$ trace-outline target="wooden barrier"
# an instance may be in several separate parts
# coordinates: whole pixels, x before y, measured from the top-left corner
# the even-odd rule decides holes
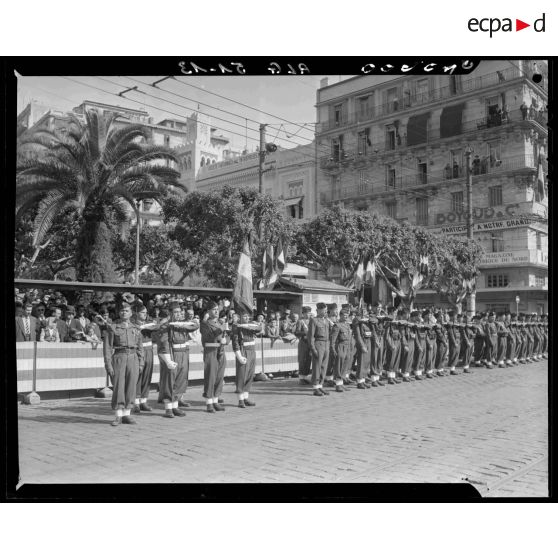
[[[36,392],[65,391],[102,388],[106,381],[102,344],[95,345],[90,343],[62,343],[36,342]],[[263,341],[257,341],[257,353],[256,372],[262,372],[262,353],[260,343],[263,343],[264,367],[265,373],[273,373],[294,371],[298,369],[297,344],[286,344],[281,341],[276,342],[272,345],[270,339],[264,338]],[[33,386],[34,342],[18,342],[16,346],[17,370],[17,393],[32,392]],[[189,379],[194,380],[203,379],[203,350],[201,346],[190,346],[190,366]],[[224,377],[235,377],[235,357],[230,344],[226,348],[227,366]],[[159,382],[159,360],[155,355],[154,364],[153,384]],[[156,345],[154,351],[156,356]]]

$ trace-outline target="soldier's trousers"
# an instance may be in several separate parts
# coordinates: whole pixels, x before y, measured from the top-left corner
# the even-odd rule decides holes
[[[413,339],[407,344],[401,344],[400,349],[401,356],[400,359],[399,368],[402,374],[409,374],[411,371],[414,358],[415,343]],[[397,370],[393,370],[393,372],[397,372]]]
[[[474,342],[474,352],[473,350],[474,357],[474,361],[476,362],[480,362],[484,357],[484,337],[475,337]]]
[[[436,348],[436,340],[431,340],[431,342],[426,344],[426,352],[424,370],[427,371],[433,370],[435,366]]]
[[[486,359],[489,364],[496,360],[497,356],[498,346],[498,336],[491,336],[489,341],[487,338],[486,349]]]
[[[516,341],[515,336],[509,336],[507,339],[506,360],[512,361],[515,357],[516,347]]]
[[[335,380],[341,380],[344,378],[345,374],[349,372],[351,365],[351,359],[352,357],[350,343],[349,342],[345,343],[340,343],[337,347],[337,354],[334,359],[334,363],[333,370]]]
[[[393,348],[388,345],[386,353],[386,370],[397,373],[400,368],[401,354],[401,340],[392,340]]]
[[[533,349],[533,341],[532,337],[527,337],[526,344],[525,352],[525,356],[526,358],[530,358],[532,357]]]
[[[535,356],[541,353],[540,348],[541,342],[540,337],[537,333],[537,335],[534,335],[533,348],[533,353]]]
[[[380,375],[383,369],[383,348],[381,342],[378,347],[372,340],[371,345],[370,373],[372,375]]]
[[[329,354],[329,342],[327,341],[318,340],[314,342],[317,355],[312,355],[312,386],[322,385],[326,373]]]
[[[160,389],[159,398],[166,403],[170,403],[179,400],[185,392],[188,384],[189,364],[189,349],[174,349],[173,360],[177,363],[177,367],[173,369],[168,369],[164,362],[160,360]]]
[[[419,342],[418,346],[420,347],[420,351],[415,348],[412,370],[415,371],[423,370],[425,361],[426,353],[426,342]]]
[[[518,350],[518,358],[520,359],[524,359],[526,358],[527,340],[525,336],[521,336],[519,345]]]
[[[111,402],[113,410],[122,409],[131,409],[134,404],[136,396],[136,389],[139,372],[139,361],[136,353],[116,352],[112,358],[112,366],[114,371],[112,400]]]
[[[442,369],[447,356],[447,344],[443,343],[437,342],[436,347],[435,368],[438,370]]]
[[[204,391],[206,398],[211,399],[218,398],[221,394],[223,386],[226,361],[224,348],[218,347],[204,347]]]
[[[250,346],[242,348],[241,355],[247,358],[246,364],[240,364],[236,358],[236,389],[238,393],[249,392],[252,384],[255,373],[256,357],[256,353],[255,346]]]
[[[310,375],[311,371],[311,365],[312,357],[310,347],[307,340],[300,337],[298,345],[298,357],[299,373],[301,376],[305,376]]]
[[[460,345],[456,345],[450,342],[449,344],[448,361],[447,367],[452,368],[456,366],[458,362],[460,351],[460,347],[461,343],[458,344]]]
[[[138,376],[138,379],[136,389],[136,398],[147,398],[149,394],[149,390],[152,378],[153,370],[153,346],[144,347],[144,364],[143,369]]]
[[[507,337],[499,336],[498,339],[497,359],[498,363],[499,363],[505,360],[506,353],[507,349]]]
[[[472,357],[474,348],[474,344],[472,340],[470,340],[468,346],[467,342],[463,342],[462,344],[463,366],[465,367],[469,367]]]
[[[371,352],[371,338],[363,338],[364,345],[363,346],[367,351],[365,354],[362,349],[357,349],[357,370],[356,375],[359,380],[365,379],[370,372]]]
[[[328,362],[326,370],[326,376],[334,376],[335,357],[333,353],[333,347],[330,343],[330,346],[328,358]]]

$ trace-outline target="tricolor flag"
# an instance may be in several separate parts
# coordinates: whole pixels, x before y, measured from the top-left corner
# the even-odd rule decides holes
[[[232,301],[233,301],[235,312],[239,313],[244,312],[253,313],[253,299],[252,276],[252,269],[250,251],[249,240],[246,239],[242,250],[240,254],[237,275],[233,291]]]
[[[279,238],[276,253],[276,266],[275,266],[278,277],[280,277],[285,267],[285,256],[284,252],[281,238]]]
[[[421,257],[420,255],[419,268],[419,273],[424,276],[428,276],[428,258],[426,255],[422,255]]]
[[[538,201],[542,201],[546,198],[545,180],[544,171],[541,158],[539,154],[538,164],[537,187]]]
[[[373,285],[375,285],[376,273],[376,264],[375,260],[369,260],[366,267],[365,279],[365,283]]]
[[[356,291],[360,290],[363,284],[364,276],[364,269],[362,256],[359,260],[359,262],[355,272],[354,279],[354,287]]]
[[[262,266],[262,279],[259,284],[261,289],[267,288],[269,284],[273,274],[273,246],[268,245],[266,249],[263,253]]]

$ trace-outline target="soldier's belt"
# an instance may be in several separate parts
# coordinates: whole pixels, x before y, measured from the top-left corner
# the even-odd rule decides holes
[[[220,343],[205,343],[204,346],[204,348],[210,347],[220,347],[223,345]]]
[[[255,341],[250,341],[252,342],[245,342],[244,341],[243,346],[247,347],[245,346],[253,346],[255,345]]]
[[[115,353],[119,353],[134,354],[136,353],[136,348],[130,347],[118,347],[114,348]]]
[[[144,347],[148,347],[153,345],[153,342],[151,341],[147,342],[143,342],[142,345]]]
[[[183,343],[181,344],[173,344],[172,347],[174,349],[185,349],[189,347],[188,343]]]
[[[367,338],[371,337],[371,333],[368,333],[366,332],[362,335]]]

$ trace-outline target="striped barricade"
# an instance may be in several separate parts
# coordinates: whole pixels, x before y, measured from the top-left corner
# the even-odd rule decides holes
[[[36,392],[65,391],[88,389],[97,389],[105,385],[106,378],[102,344],[80,343],[61,343],[37,342],[36,361]],[[272,345],[269,339],[264,339],[256,343],[257,354],[256,372],[262,372],[262,347],[263,349],[263,370],[267,373],[273,373],[294,371],[298,369],[297,352],[297,344],[286,344],[281,341],[276,342]],[[33,385],[33,372],[34,342],[21,342],[16,344],[17,372],[17,385],[18,393],[31,392]],[[203,350],[201,346],[190,346],[190,366],[189,379],[194,380],[203,379]],[[226,345],[225,353],[227,361],[225,377],[235,377],[235,357],[230,345]],[[154,364],[153,383],[159,382],[159,362],[154,345]]]

